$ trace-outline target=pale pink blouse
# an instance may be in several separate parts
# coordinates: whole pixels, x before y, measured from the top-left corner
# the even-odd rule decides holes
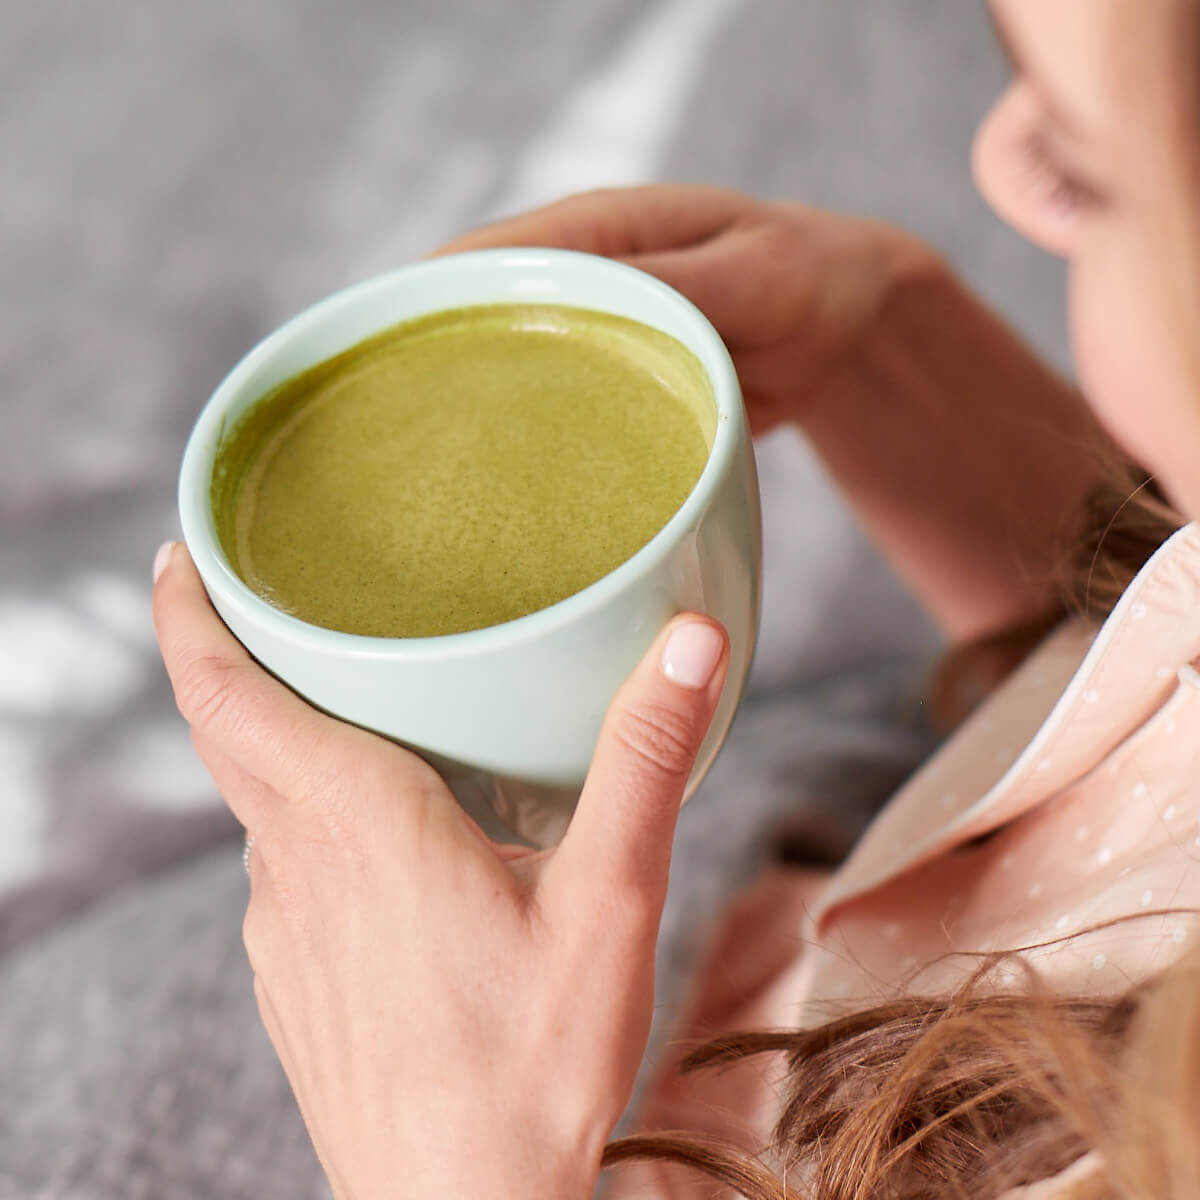
[[[843,867],[831,875],[773,872],[739,901],[723,925],[646,1100],[639,1128],[696,1128],[756,1148],[764,1143],[778,1113],[778,1063],[756,1061],[728,1071],[679,1079],[672,1048],[725,1030],[797,1027],[910,990],[928,994],[950,990],[977,966],[979,952],[1023,950],[1044,978],[1062,990],[1113,994],[1171,963],[1197,935],[1200,904],[1200,673],[1200,528],[1193,524],[1177,532],[1144,567],[1097,635],[1072,621],[1050,637],[886,806]],[[671,1169],[635,1167],[618,1174],[611,1194],[624,1200],[713,1195],[712,1187]],[[1028,1200],[1083,1194],[1097,1162],[1089,1156],[1051,1182],[1010,1194]],[[994,969],[990,984],[999,989],[1020,984],[1020,964],[1010,958]],[[1113,928],[1082,933],[1113,918],[1130,918]]]

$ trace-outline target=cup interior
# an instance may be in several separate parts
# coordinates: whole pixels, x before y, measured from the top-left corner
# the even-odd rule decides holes
[[[402,640],[410,652],[419,651],[421,643],[438,643],[439,654],[450,639],[478,642],[505,630],[509,635],[535,632],[529,625],[570,618],[574,609],[604,601],[604,595],[660,558],[687,528],[693,527],[737,443],[737,423],[744,421],[736,377],[729,355],[710,323],[689,301],[653,277],[605,258],[537,248],[477,252],[429,260],[393,271],[337,293],[296,316],[257,345],[231,372],[202,411],[186,449],[180,481],[180,507],[185,539],[207,584],[248,618],[284,624],[292,637],[320,643],[323,649]],[[607,576],[554,605],[501,625],[431,638],[379,639],[324,629],[274,609],[243,582],[226,559],[217,535],[210,497],[215,459],[223,438],[249,406],[286,380],[387,328],[437,311],[498,303],[554,304],[600,310],[637,321],[673,336],[693,353],[708,376],[716,409],[707,463],[685,503],[645,547]]]

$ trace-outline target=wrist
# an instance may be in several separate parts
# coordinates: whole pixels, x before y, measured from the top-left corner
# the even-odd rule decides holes
[[[1030,620],[1053,605],[1055,568],[1077,528],[1085,496],[1097,477],[1098,427],[1078,392],[1032,353],[1002,320],[977,299],[933,251],[894,245],[890,282],[836,395],[804,413],[803,429],[875,541],[948,635],[961,640]]]
[[[774,387],[761,389],[777,396],[777,409],[760,422],[760,430],[782,420],[802,427],[849,406],[847,400],[863,393],[868,384],[866,365],[878,355],[878,347],[897,339],[897,316],[921,291],[943,289],[954,277],[942,258],[927,244],[899,227],[877,221],[813,212],[797,206],[778,206],[774,218],[799,241],[790,254],[780,253],[779,258],[799,261],[808,282],[799,292],[803,302],[779,306],[765,323],[768,331],[760,340],[789,348],[777,360],[780,377]],[[786,296],[788,287],[777,289]]]
[[[871,254],[879,280],[870,316],[864,321],[856,353],[850,356],[842,393],[849,391],[858,399],[877,395],[882,384],[890,393],[905,390],[896,377],[905,377],[914,362],[922,372],[929,369],[938,353],[938,341],[953,340],[957,327],[970,322],[970,309],[979,304],[964,287],[943,257],[930,246],[902,230],[879,225],[873,229],[863,252]]]

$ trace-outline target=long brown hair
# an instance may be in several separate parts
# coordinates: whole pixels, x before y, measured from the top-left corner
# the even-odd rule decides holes
[[[609,1145],[604,1163],[655,1160],[686,1166],[752,1200],[914,1200],[928,1198],[995,1200],[1011,1188],[1050,1178],[1095,1151],[1098,1169],[1079,1181],[1078,1200],[1195,1200],[1200,1188],[1200,953],[1193,952],[1156,980],[1136,987],[1117,999],[1052,996],[1028,966],[1025,991],[992,994],[986,981],[1004,956],[985,959],[970,980],[950,998],[906,997],[805,1031],[748,1033],[712,1041],[685,1059],[683,1070],[714,1069],[759,1053],[785,1053],[789,1069],[785,1107],[763,1161],[715,1141],[672,1132],[627,1137]]]
[[[1098,627],[1112,610],[1138,570],[1171,533],[1185,523],[1183,517],[1166,501],[1154,480],[1124,460],[1112,446],[1105,443],[1098,451],[1103,479],[1086,497],[1078,534],[1065,549],[1055,573],[1059,604],[1020,625],[988,634],[952,650],[941,660],[928,689],[929,708],[935,724],[948,733],[1010,673],[1064,617],[1074,616]]]
[[[935,1197],[994,1200],[1013,1187],[1049,1178],[1092,1153],[1101,1156],[1096,1172],[1083,1172],[1072,1194],[1083,1200],[1193,1200],[1200,1195],[1200,953],[1192,953],[1160,977],[1115,998],[1053,996],[1022,957],[1011,956],[1026,985],[997,995],[988,983],[1007,956],[986,956],[962,988],[949,997],[905,996],[805,1031],[743,1033],[710,1041],[684,1060],[683,1071],[714,1069],[764,1053],[784,1054],[788,1067],[785,1104],[770,1146],[758,1160],[729,1145],[683,1132],[652,1133],[619,1139],[606,1148],[605,1165],[648,1160],[687,1166],[749,1200],[918,1200]],[[1062,565],[1063,605],[1030,625],[973,643],[949,655],[933,683],[935,706],[951,726],[1067,613],[1099,624],[1152,552],[1183,522],[1148,479],[1121,464],[1089,499],[1085,533]]]

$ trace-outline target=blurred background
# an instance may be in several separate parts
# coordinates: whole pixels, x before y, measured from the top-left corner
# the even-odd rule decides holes
[[[706,182],[892,220],[921,233],[1050,358],[1065,366],[1061,272],[998,225],[974,194],[967,162],[972,129],[1005,79],[980,0],[342,0],[223,0],[186,4],[0,2],[0,841],[0,1198],[300,1197],[326,1194],[285,1087],[256,1022],[239,944],[243,892],[237,831],[193,755],[157,658],[148,613],[153,550],[177,531],[173,489],[184,439],[199,408],[230,365],[275,325],[332,290],[426,253],[468,226],[585,188],[663,179]],[[938,639],[858,533],[799,439],[786,431],[759,445],[767,534],[764,631],[750,694],[726,751],[684,816],[661,957],[664,1015],[713,908],[751,871],[781,820],[836,830],[855,827],[926,748],[912,715],[916,687]]]

